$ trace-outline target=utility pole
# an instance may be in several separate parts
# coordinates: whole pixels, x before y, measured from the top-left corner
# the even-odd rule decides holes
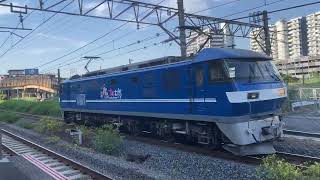
[[[180,36],[179,36],[180,41],[181,55],[182,57],[186,57],[187,55],[187,44],[186,40],[185,23],[185,18],[184,5],[183,0],[177,0],[178,8],[179,25]]]
[[[264,34],[265,48],[265,52],[269,57],[271,54],[271,46],[270,33],[268,21],[269,20],[268,17],[268,13],[266,10],[262,12],[262,16],[263,24]]]

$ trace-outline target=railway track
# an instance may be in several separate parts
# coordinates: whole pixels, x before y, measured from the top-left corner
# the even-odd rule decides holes
[[[126,136],[127,139],[134,140],[154,145],[169,147],[177,149],[188,152],[192,152],[201,154],[216,158],[224,159],[229,160],[256,165],[261,164],[262,160],[265,156],[242,156],[244,157],[234,155],[228,152],[219,150],[218,151],[212,150],[205,148],[201,148],[189,145],[182,144],[176,143],[172,143],[164,141],[161,141],[157,139],[151,138],[132,136]],[[303,155],[284,152],[277,152],[276,155],[281,158],[293,164],[300,165],[306,162],[316,162],[320,163],[320,158]],[[284,134],[299,136],[303,137],[307,137],[320,138],[320,134],[303,132],[298,131],[284,130]],[[38,120],[47,116],[32,115],[25,113],[18,113],[18,114],[32,118]],[[58,118],[52,118],[58,120],[62,120],[64,119]]]
[[[131,136],[127,139],[135,140],[150,144],[155,145],[174,148],[177,149],[188,152],[196,153],[208,156],[225,160],[229,160],[238,162],[243,163],[257,165],[261,164],[263,159],[267,155],[249,156],[237,156],[232,154],[232,153],[222,150],[213,150],[206,148],[201,148],[189,145],[182,144],[176,143],[172,143],[164,141],[156,141],[158,140],[142,137],[131,137]],[[276,152],[276,155],[282,159],[286,161],[295,165],[301,166],[305,163],[313,163],[315,162],[320,163],[320,158],[316,157],[309,156],[284,152]]]
[[[18,155],[23,157],[30,162],[55,179],[60,180],[73,180],[77,179],[86,180],[97,179],[105,180],[112,179],[88,167],[70,159],[62,155],[48,149],[35,143],[25,139],[13,133],[3,129],[1,129],[3,146],[5,151],[12,155]]]
[[[288,130],[283,130],[284,134],[296,136],[306,137],[313,138],[320,138],[320,133],[313,133],[300,131]]]
[[[296,165],[303,166],[304,163],[320,163],[320,158],[318,157],[314,157],[305,155],[289,153],[285,152],[277,152],[276,155],[281,158],[286,160],[286,161]]]

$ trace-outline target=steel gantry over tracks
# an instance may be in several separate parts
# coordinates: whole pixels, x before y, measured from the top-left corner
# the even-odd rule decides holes
[[[181,48],[181,55],[186,57],[186,47],[201,35],[206,35],[210,38],[214,34],[224,35],[238,37],[249,38],[251,31],[255,28],[263,29],[265,24],[260,25],[261,22],[257,23],[250,23],[205,16],[184,12],[183,0],[178,0],[178,8],[169,7],[131,0],[103,0],[92,2],[81,0],[60,0],[48,2],[44,0],[38,0],[38,2],[30,6],[11,3],[6,3],[6,1],[0,1],[0,6],[10,8],[12,13],[27,14],[31,11],[38,11],[69,15],[96,18],[110,20],[120,21],[137,24],[137,28],[139,28],[141,24],[146,25],[153,25],[158,26],[169,35],[169,39],[166,41],[175,41]],[[174,19],[178,22],[177,28],[172,30],[165,27],[165,24]],[[194,31],[198,33],[198,36],[192,39],[188,43],[186,39],[188,30],[188,32]],[[102,14],[93,13],[96,9],[103,6],[107,10]],[[213,34],[205,34],[203,30],[208,28],[212,30]],[[66,5],[67,5],[71,8],[58,9]],[[129,12],[131,16],[127,16]],[[180,35],[176,35],[178,31]],[[228,34],[223,33],[228,31]]]

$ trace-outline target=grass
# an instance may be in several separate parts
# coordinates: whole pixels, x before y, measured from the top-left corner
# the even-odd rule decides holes
[[[9,112],[0,112],[0,122],[4,122],[7,123],[12,124],[16,122],[20,119],[20,115],[19,117],[17,114]]]
[[[58,100],[54,99],[55,100],[50,100],[41,102],[29,100],[6,100],[0,101],[0,109],[3,109],[13,111],[21,112],[25,113],[29,113],[38,115],[53,116],[60,116],[61,114],[61,112]]]

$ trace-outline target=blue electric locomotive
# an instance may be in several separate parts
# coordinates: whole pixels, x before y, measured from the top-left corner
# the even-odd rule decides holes
[[[183,137],[190,141],[215,147],[223,146],[234,153],[243,155],[250,154],[264,154],[274,152],[272,141],[282,136],[281,106],[286,97],[286,88],[270,58],[262,54],[247,50],[214,48],[203,49],[197,56],[184,59],[177,57],[169,57],[93,72],[78,78],[67,80],[62,84],[60,101],[66,122],[75,121],[87,123],[100,123],[111,122],[116,124],[125,130],[132,133],[147,132],[162,137]]]

